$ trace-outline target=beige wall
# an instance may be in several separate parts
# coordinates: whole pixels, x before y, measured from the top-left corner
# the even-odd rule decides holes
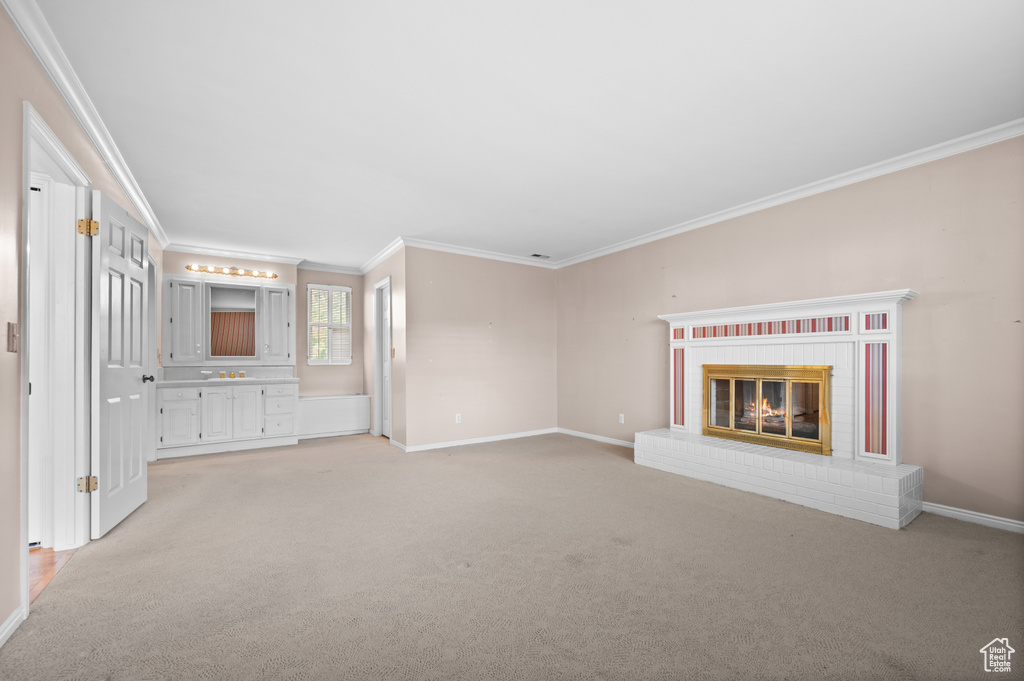
[[[554,270],[415,248],[406,248],[408,303],[407,415],[408,442],[410,446],[553,428],[557,426],[556,379],[556,294]],[[462,423],[455,424],[455,413],[461,413]]]
[[[921,294],[904,307],[904,461],[925,467],[925,500],[1024,521],[1024,379],[1024,194],[1024,136],[828,192],[558,270],[558,426],[631,442],[634,432],[669,425],[667,325],[655,318],[660,314],[905,288]],[[617,413],[626,413],[626,425],[617,424]]]
[[[363,353],[364,343],[363,334],[364,314],[363,283],[364,277],[360,276],[299,269],[297,273],[296,300],[296,348],[297,352],[296,375],[300,379],[299,388],[300,395],[334,395],[363,393]],[[307,284],[335,286],[347,286],[352,288],[352,365],[308,365],[307,360],[308,337]]]
[[[364,275],[363,298],[363,384],[365,393],[371,395],[371,415],[376,407],[377,396],[375,392],[373,364],[374,360],[375,310],[374,300],[376,284],[390,276],[391,280],[392,344],[395,355],[392,365],[392,441],[403,445],[407,443],[406,374],[407,345],[406,338],[407,298],[406,275],[406,248],[402,248]]]
[[[5,13],[0,12],[0,326],[6,334],[6,322],[21,322],[21,274],[23,101],[29,101],[91,179],[95,188],[105,192],[133,215],[139,217],[51,83],[22,40]],[[20,414],[20,354],[7,353],[5,344],[0,350],[0,624],[20,607],[21,477]]]

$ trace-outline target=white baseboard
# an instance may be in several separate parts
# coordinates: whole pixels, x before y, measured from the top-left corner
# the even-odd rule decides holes
[[[19,606],[10,615],[0,628],[0,645],[2,647],[22,622],[26,620],[28,616],[28,612],[26,606]]]
[[[559,433],[588,439],[609,444],[626,447],[632,449],[635,447],[633,442],[619,440],[597,435],[562,428],[558,428],[557,431]]]
[[[283,446],[295,445],[299,441],[297,435],[281,436],[267,437],[260,439],[215,442],[214,443],[157,449],[158,460],[219,453],[241,451]]]
[[[443,448],[486,443],[504,440],[521,438],[554,433],[558,432],[558,428],[549,428],[540,430],[528,431],[454,441],[433,443],[422,445],[407,446],[396,443],[392,440],[392,444],[407,452],[417,452]]]
[[[921,510],[926,512],[1012,532],[1024,534],[1024,522],[987,514],[925,501]]]
[[[322,433],[306,434],[297,435],[299,440],[305,440],[319,438],[344,436],[358,434],[365,434],[369,432],[367,429],[355,430]]]
[[[390,444],[404,452],[408,451],[406,445],[398,442],[391,438],[389,438]]]

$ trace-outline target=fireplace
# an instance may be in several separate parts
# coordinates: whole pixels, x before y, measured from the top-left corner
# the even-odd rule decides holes
[[[703,368],[704,386],[703,435],[831,456],[831,423],[829,415],[831,366],[727,365],[704,364]]]
[[[769,496],[890,527],[902,527],[920,512],[923,501],[923,473],[920,467],[902,464],[900,407],[903,304],[916,295],[912,290],[902,290],[661,315],[669,325],[668,428],[637,433],[635,452],[636,463]]]

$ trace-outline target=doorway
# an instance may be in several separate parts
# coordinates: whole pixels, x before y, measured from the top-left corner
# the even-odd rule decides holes
[[[391,281],[388,277],[375,285],[374,306],[375,314],[374,366],[375,385],[372,434],[392,438],[392,361],[394,353],[392,343],[391,300]]]
[[[24,136],[22,258],[21,400],[22,500],[21,582],[23,615],[27,617],[30,593],[29,543],[60,551],[82,546],[89,538],[89,508],[84,495],[76,495],[75,479],[88,471],[89,447],[88,422],[88,365],[83,360],[89,335],[81,305],[88,274],[88,246],[76,237],[75,222],[86,215],[90,180],[27,101],[24,105]]]

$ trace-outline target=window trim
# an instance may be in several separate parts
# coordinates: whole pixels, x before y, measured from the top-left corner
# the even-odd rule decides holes
[[[354,347],[353,322],[353,289],[349,286],[331,285],[308,283],[306,300],[307,324],[306,350],[307,358],[307,365],[314,366],[325,366],[330,365],[334,366],[351,365],[353,361]],[[311,318],[312,309],[311,300],[311,294],[314,289],[327,291],[329,296],[344,292],[348,292],[348,323],[344,324],[313,322]],[[332,361],[330,351],[333,333],[335,328],[348,329],[350,341],[348,358],[340,361]],[[310,357],[310,338],[313,327],[324,327],[328,328],[327,349],[327,359],[316,359]],[[330,311],[330,299],[327,306]]]

